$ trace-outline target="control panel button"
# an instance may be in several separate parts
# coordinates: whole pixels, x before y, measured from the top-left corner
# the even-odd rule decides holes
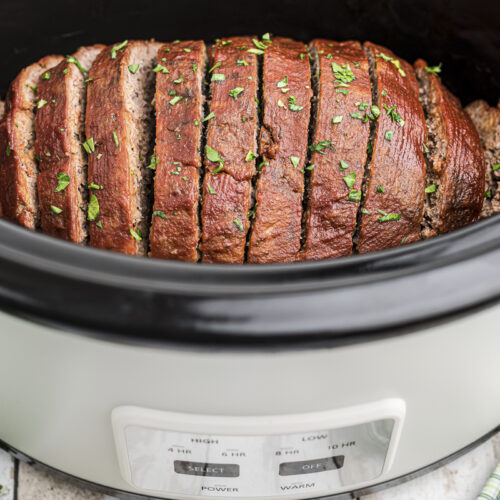
[[[300,461],[281,463],[279,466],[279,475],[284,476],[314,473],[339,469],[343,467],[344,463],[344,455],[339,455],[337,456],[329,457],[313,460]]]
[[[239,477],[240,470],[238,464],[221,464],[197,462],[174,460],[174,469],[176,473],[181,474],[210,477],[224,477],[228,478],[233,477]]]

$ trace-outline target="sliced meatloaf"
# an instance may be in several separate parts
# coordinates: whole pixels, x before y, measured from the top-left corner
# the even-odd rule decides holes
[[[500,212],[500,191],[499,187],[500,173],[500,104],[496,107],[490,107],[484,100],[479,100],[470,104],[465,108],[466,112],[470,115],[481,139],[484,150],[486,166],[485,198],[480,217],[485,218]]]
[[[95,58],[104,47],[102,44],[89,47],[82,47],[72,56],[68,57],[53,68],[43,73],[38,82],[38,96],[46,104],[37,111],[35,122],[36,139],[35,144],[35,151],[39,161],[40,172],[37,180],[39,205],[41,216],[41,226],[44,233],[81,244],[87,240],[86,214],[87,210],[87,155],[84,148],[91,151],[92,143],[85,142],[84,124],[86,97],[86,81],[89,70]]]
[[[90,246],[132,254],[146,255],[148,246],[148,234],[150,215],[150,186],[153,170],[146,168],[151,160],[154,135],[154,112],[152,104],[156,74],[153,70],[157,63],[157,53],[160,45],[153,42],[134,41],[129,43],[125,41],[102,50],[92,65],[87,94],[85,137],[94,144],[88,159],[89,202],[87,216],[89,223]]]
[[[243,263],[245,254],[246,238],[249,225],[248,217],[252,192],[252,179],[256,171],[258,118],[257,107],[258,76],[257,55],[246,51],[253,46],[252,37],[234,37],[218,40],[212,50],[210,61],[211,97],[207,130],[202,217],[202,261],[222,263]],[[215,153],[221,160],[214,157]]]
[[[203,41],[184,41],[177,43],[170,43],[161,47],[158,54],[155,106],[157,119],[155,159],[156,167],[153,214],[151,236],[151,256],[162,258],[195,262],[198,260],[198,244],[200,236],[199,223],[199,200],[201,169],[202,165],[200,151],[202,132],[203,108],[204,98],[202,90],[206,63],[206,49]]]
[[[274,38],[264,51],[263,58],[263,93],[263,114],[260,141],[260,153],[262,157],[257,185],[255,218],[252,225],[248,251],[248,262],[255,263],[289,262],[297,259],[301,243],[302,200],[304,185],[304,169],[306,164],[308,133],[312,93],[311,86],[311,75],[308,54],[303,43],[284,38]]]
[[[447,90],[425,61],[417,60],[415,67],[421,88],[420,97],[426,115],[429,137],[426,156],[428,160],[427,183],[422,235],[427,238],[456,229],[477,220],[482,208],[485,191],[485,173],[484,154],[479,136],[469,116],[463,109],[459,100]]]
[[[364,253],[405,244],[419,240],[424,201],[426,168],[423,154],[426,137],[426,130],[424,114],[419,101],[419,88],[412,66],[385,48],[371,43],[366,43],[365,47],[371,60],[374,93],[373,99],[380,112],[376,122],[373,152],[368,168],[358,239],[358,252]]]
[[[0,214],[4,218],[31,229],[35,229],[39,222],[39,215],[36,184],[38,173],[38,168],[34,150],[35,118],[35,110],[44,106],[44,101],[37,98],[37,85],[39,77],[50,68],[56,65],[63,59],[59,56],[48,56],[22,70],[10,86],[6,100],[6,113],[0,125],[0,187]]]
[[[355,41],[335,42],[324,40],[314,40],[309,47],[314,60],[317,101],[316,108],[316,119],[313,139],[311,160],[309,201],[306,222],[306,234],[304,257],[308,260],[313,260],[343,256],[351,253],[357,214],[361,199],[361,189],[364,173],[370,129],[370,122],[374,119],[368,59],[360,43]]]

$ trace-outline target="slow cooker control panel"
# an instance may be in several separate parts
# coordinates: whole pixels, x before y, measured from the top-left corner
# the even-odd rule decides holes
[[[221,417],[179,414],[131,407],[121,407],[114,410],[112,419],[120,466],[125,479],[139,491],[160,496],[187,495],[191,497],[213,496],[242,498],[253,497],[277,497],[330,494],[370,482],[389,470],[392,461],[404,416],[404,402],[391,399],[353,408],[310,414],[262,417]]]

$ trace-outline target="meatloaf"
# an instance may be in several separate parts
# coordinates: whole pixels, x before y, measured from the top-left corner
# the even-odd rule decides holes
[[[396,247],[451,231],[500,211],[500,110],[480,100],[463,109],[460,101],[447,90],[440,77],[447,72],[420,59],[414,66],[387,48],[368,42],[316,39],[309,43],[267,35],[224,37],[210,44],[200,41],[122,41],[106,46],[83,47],[71,56],[48,56],[21,71],[8,90],[4,113],[0,105],[0,216],[19,225],[82,245],[134,255],[188,262],[250,264],[291,262],[327,259]]]

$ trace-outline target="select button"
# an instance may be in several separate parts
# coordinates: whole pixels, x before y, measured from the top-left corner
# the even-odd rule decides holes
[[[336,456],[312,460],[291,462],[281,463],[279,467],[279,475],[284,476],[314,473],[339,469],[343,467],[344,463],[344,456],[342,455]]]
[[[223,464],[207,463],[175,460],[174,463],[174,469],[176,473],[199,476],[212,477],[239,477],[239,464]]]

